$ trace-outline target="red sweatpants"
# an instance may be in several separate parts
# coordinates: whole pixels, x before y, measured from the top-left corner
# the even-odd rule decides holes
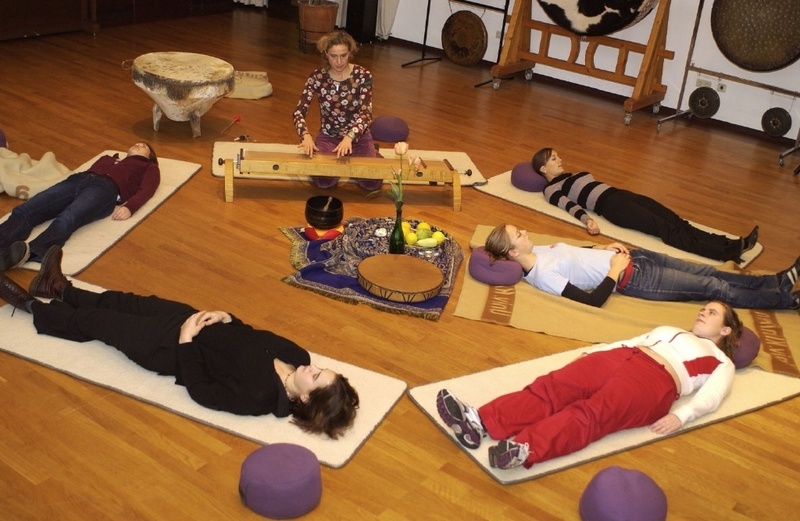
[[[670,374],[664,367],[637,348],[624,348],[602,351],[583,356],[561,368],[541,377],[520,391],[501,396],[481,407],[478,411],[490,437],[497,440],[514,437],[514,441],[529,444],[529,456],[524,465],[528,469],[535,463],[572,453],[613,432],[651,424],[668,413],[674,401],[678,398],[676,386]]]

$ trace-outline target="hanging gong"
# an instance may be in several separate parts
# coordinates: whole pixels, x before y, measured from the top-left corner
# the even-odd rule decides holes
[[[540,5],[551,20],[557,25],[579,35],[596,36],[606,35],[626,28],[635,24],[648,15],[657,4],[659,0],[539,0]]]
[[[800,57],[800,0],[715,0],[711,14],[711,26],[713,38],[723,55],[736,65],[750,71],[763,72],[776,70],[788,66]]]
[[[488,43],[488,36],[487,31],[480,17],[471,11],[463,10],[452,14],[446,21],[442,30],[441,38],[444,52],[449,59],[458,65],[475,65],[481,61],[486,52]]]
[[[694,90],[690,96],[689,101],[689,108],[692,115],[700,119],[707,119],[713,117],[719,109],[720,103],[720,99],[718,93],[713,89],[709,87],[701,87]]]
[[[782,137],[789,131],[792,125],[792,118],[788,111],[779,107],[769,108],[763,115],[761,122],[763,130],[769,135],[773,137]]]

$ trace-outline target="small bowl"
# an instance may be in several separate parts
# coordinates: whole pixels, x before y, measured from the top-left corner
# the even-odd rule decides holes
[[[343,204],[340,199],[330,196],[321,195],[312,197],[307,200],[305,211],[305,217],[308,224],[313,227],[318,229],[325,230],[334,228],[341,224],[343,217]]]

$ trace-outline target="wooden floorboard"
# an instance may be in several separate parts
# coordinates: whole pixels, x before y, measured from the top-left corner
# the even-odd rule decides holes
[[[39,158],[47,150],[72,169],[105,149],[125,149],[134,142],[148,140],[162,157],[202,163],[203,169],[154,213],[80,275],[80,279],[100,286],[181,299],[199,308],[226,309],[253,325],[285,334],[310,350],[402,379],[414,386],[504,365],[578,346],[577,342],[453,317],[466,265],[462,265],[452,297],[438,323],[341,303],[281,282],[290,271],[288,242],[277,228],[303,224],[305,200],[320,191],[301,183],[255,181],[237,184],[234,203],[224,203],[222,179],[210,176],[212,144],[246,133],[259,142],[295,143],[291,114],[308,73],[321,63],[320,56],[299,51],[296,24],[256,8],[236,8],[232,13],[103,29],[96,38],[80,33],[1,42],[0,122],[13,150]],[[402,116],[411,126],[411,148],[466,151],[486,178],[504,172],[543,146],[555,146],[569,169],[589,170],[606,182],[655,196],[686,218],[739,234],[759,223],[765,251],[751,267],[774,271],[790,265],[799,253],[798,210],[800,178],[791,175],[800,155],[789,156],[781,169],[776,158],[793,143],[707,121],[675,119],[656,132],[657,115],[642,109],[624,126],[622,99],[535,76],[531,83],[518,76],[495,89],[473,86],[490,78],[489,63],[464,68],[447,60],[400,67],[420,57],[420,48],[391,41],[364,46],[356,60],[375,74],[374,114]],[[405,396],[351,461],[342,469],[323,468],[323,501],[307,519],[578,519],[578,497],[594,473],[611,465],[641,469],[657,481],[668,495],[671,519],[773,520],[794,518],[800,503],[800,460],[795,450],[800,402],[794,400],[530,482],[504,487],[483,473]],[[0,500],[5,520],[61,519],[261,519],[240,503],[237,491],[240,465],[256,444],[0,352]],[[143,53],[171,50],[210,54],[231,62],[238,71],[267,71],[275,93],[262,100],[223,99],[202,118],[202,136],[193,139],[188,123],[162,120],[160,132],[153,132],[150,99],[131,82],[130,61]],[[541,233],[587,239],[580,229],[467,188],[463,192],[463,212],[454,212],[441,191],[410,187],[403,215],[426,220],[449,231],[465,249],[476,225],[512,221]],[[336,189],[348,218],[392,215],[392,204],[349,185]],[[1,195],[0,212],[10,211],[20,200]],[[34,274],[16,269],[8,275],[26,285]],[[242,121],[220,135],[238,113]]]

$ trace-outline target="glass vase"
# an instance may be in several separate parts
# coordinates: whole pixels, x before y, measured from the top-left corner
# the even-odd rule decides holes
[[[405,240],[402,225],[402,209],[396,209],[396,219],[394,227],[389,237],[389,254],[405,254]]]

